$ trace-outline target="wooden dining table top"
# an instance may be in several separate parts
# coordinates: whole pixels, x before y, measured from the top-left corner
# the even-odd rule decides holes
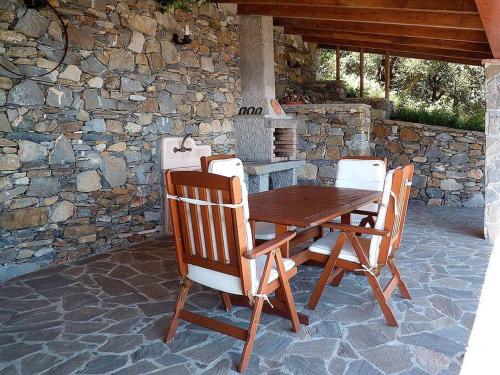
[[[293,186],[257,193],[249,195],[250,220],[268,222],[277,224],[307,228],[316,226],[351,212],[367,204],[380,201],[383,193],[378,191],[333,187],[300,185]]]

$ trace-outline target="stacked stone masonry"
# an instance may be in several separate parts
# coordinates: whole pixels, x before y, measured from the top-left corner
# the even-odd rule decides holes
[[[69,50],[62,66],[48,76],[32,79],[22,79],[0,68],[0,281],[51,264],[59,263],[156,237],[161,233],[160,175],[156,152],[156,140],[160,135],[182,136],[190,132],[198,143],[210,144],[214,153],[235,153],[233,118],[240,104],[239,20],[233,6],[223,4],[202,6],[191,13],[177,12],[173,15],[160,12],[155,0],[72,0],[53,3],[68,23]],[[0,1],[0,53],[15,64],[10,67],[23,75],[31,76],[47,72],[57,65],[64,48],[62,32],[56,16],[48,9],[25,11],[21,0]],[[275,28],[276,71],[292,83],[299,75],[288,75],[286,67],[280,68],[292,57],[305,68],[311,66],[310,59],[302,60],[314,47],[302,42],[300,38],[284,35],[282,29]],[[188,23],[194,42],[182,46],[171,43],[173,33],[178,33]]]
[[[469,131],[389,120],[378,120],[373,123],[372,135],[376,155],[386,157],[392,167],[410,163],[415,165],[415,173],[412,188],[412,197],[425,201],[430,205],[462,206],[467,207],[484,207],[485,182],[484,178],[485,156],[485,134],[481,132]]]
[[[275,69],[276,91],[276,98],[283,98],[287,89],[297,91],[303,93],[303,88],[306,83],[315,80],[317,61],[317,49],[315,44],[302,41],[301,36],[297,35],[284,34],[283,27],[275,27],[274,31],[275,51],[274,49]]]
[[[486,62],[485,67],[486,83],[485,87],[486,91],[486,148],[485,152],[486,158],[485,168],[486,174],[486,184],[485,199],[486,203],[485,216],[485,236],[494,242],[500,238],[500,59]]]
[[[223,7],[205,6],[193,14],[177,13],[173,15],[160,13],[156,1],[99,1],[80,0],[59,2],[58,10],[68,22],[69,50],[63,65],[48,76],[37,79],[21,79],[1,69],[0,77],[0,281],[38,268],[43,265],[59,263],[158,236],[161,231],[160,173],[158,168],[155,141],[161,135],[181,136],[191,132],[198,142],[211,145],[215,153],[234,152],[233,115],[236,111],[240,93],[237,16]],[[0,53],[15,63],[21,73],[30,76],[48,71],[56,65],[64,47],[60,26],[55,15],[47,9],[25,11],[20,1],[2,1],[0,5]],[[181,47],[172,43],[172,34],[179,31],[187,23],[193,32],[193,43]]]
[[[301,120],[297,129],[297,142],[298,158],[307,162],[299,172],[298,178],[300,183],[311,184],[331,185],[335,182],[336,166],[337,162],[341,157],[349,155],[370,155],[370,132],[371,128],[370,107],[363,104],[309,104],[293,106],[289,105],[283,106],[286,113],[295,115]]]

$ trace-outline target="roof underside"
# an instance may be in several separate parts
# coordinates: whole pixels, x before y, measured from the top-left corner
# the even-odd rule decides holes
[[[368,53],[381,53],[389,52],[391,55],[478,65],[485,59],[500,58],[500,1],[496,0],[281,0],[222,0],[221,2],[238,4],[238,13],[245,15],[260,15],[273,16],[275,25],[284,27],[286,33],[300,35],[305,41],[317,43],[320,48],[337,48],[353,51],[363,50]]]

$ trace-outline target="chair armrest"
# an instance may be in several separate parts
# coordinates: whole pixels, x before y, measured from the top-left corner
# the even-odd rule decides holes
[[[243,256],[248,259],[253,259],[257,257],[265,254],[269,252],[274,249],[275,249],[288,242],[296,236],[296,233],[292,231],[288,231],[279,235],[273,239],[265,242],[251,250],[252,251],[247,251]]]
[[[354,226],[349,224],[333,223],[329,222],[321,225],[323,227],[327,227],[331,229],[334,229],[346,232],[374,235],[385,237],[389,236],[391,232],[387,230],[382,230],[365,227]]]
[[[357,214],[369,216],[377,216],[378,214],[378,212],[362,210],[355,210],[351,213]]]

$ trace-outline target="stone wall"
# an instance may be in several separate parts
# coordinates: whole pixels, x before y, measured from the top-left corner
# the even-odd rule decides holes
[[[302,93],[310,99],[311,103],[318,104],[337,102],[346,100],[345,82],[340,80],[339,81],[333,80],[331,81],[315,81],[307,82],[302,85]]]
[[[299,183],[310,184],[332,185],[334,181],[337,161],[342,157],[348,155],[371,155],[370,142],[371,125],[370,114],[370,107],[362,104],[310,104],[293,106],[287,105],[283,106],[286,113],[294,115],[303,120],[297,130],[298,158],[306,161],[306,165],[301,168],[298,175]]]
[[[415,172],[412,189],[412,197],[425,201],[430,205],[439,205],[473,207],[484,206],[484,199],[485,183],[484,179],[485,151],[485,133],[389,120],[374,121],[372,138],[375,144],[376,155],[387,157],[391,167],[412,162],[415,167]]]
[[[368,104],[371,108],[371,117],[372,121],[376,120],[391,119],[391,113],[393,108],[393,104],[390,100],[383,98],[346,98],[345,101],[347,103]]]
[[[274,49],[275,62],[276,98],[283,98],[286,89],[291,89],[296,91],[303,92],[303,84],[315,80],[317,61],[317,46],[313,43],[304,42],[299,35],[284,34],[283,27],[274,27],[274,31],[275,51]]]
[[[486,184],[485,200],[486,204],[485,213],[485,237],[494,243],[499,241],[500,237],[500,59],[486,61],[485,64],[486,116],[486,124],[485,128],[486,138],[485,164]]]
[[[169,15],[157,12],[155,1],[116,0],[100,1],[79,0],[60,2],[58,9],[69,22],[70,49],[63,65],[50,75],[35,80],[18,78],[4,71],[0,75],[0,280],[37,269],[42,265],[58,263],[158,236],[161,230],[160,186],[155,145],[158,136],[164,134],[179,136],[192,132],[197,141],[212,145],[215,152],[232,152],[234,148],[232,117],[236,110],[240,92],[237,17],[222,6],[219,11],[213,6],[202,7],[198,13]],[[22,74],[33,75],[52,69],[61,55],[63,46],[60,27],[54,14],[46,10],[25,12],[18,5],[21,1],[1,1],[0,53],[14,62]],[[172,34],[186,23],[193,32],[194,42],[184,47],[172,44]],[[7,25],[16,25],[8,31]]]

